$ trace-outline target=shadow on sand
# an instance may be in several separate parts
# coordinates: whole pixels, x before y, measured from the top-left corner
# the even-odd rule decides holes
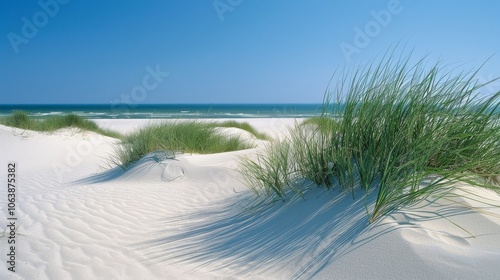
[[[294,273],[287,278],[298,279],[309,279],[336,260],[389,232],[403,228],[420,228],[419,222],[470,214],[476,212],[469,207],[454,203],[445,203],[435,198],[427,198],[410,207],[394,212],[386,218],[370,224],[367,209],[372,209],[375,199],[375,194],[366,197],[360,193],[356,195],[356,199],[350,194],[314,189],[307,193],[305,199],[296,199],[286,204],[265,202],[262,198],[258,204],[254,195],[247,193],[235,200],[218,202],[190,213],[159,221],[154,227],[163,229],[145,236],[145,241],[131,246],[144,253],[147,262],[155,265],[180,263],[189,264],[196,268],[210,266],[210,270],[215,270],[228,268],[244,275],[250,273],[254,276],[267,271],[272,272],[286,267]]]
[[[145,241],[131,246],[144,253],[148,262],[153,264],[176,263],[192,264],[196,268],[210,265],[210,269],[230,269],[241,274],[252,273],[262,273],[292,265],[294,273],[290,278],[305,279],[312,277],[329,264],[353,250],[389,231],[396,229],[399,224],[384,225],[377,223],[369,224],[366,207],[374,204],[375,196],[364,197],[360,192],[354,200],[351,194],[315,189],[307,193],[305,199],[296,199],[286,204],[280,203],[267,203],[262,200],[257,205],[253,194],[248,193],[236,200],[219,202],[207,207],[200,207],[198,211],[159,221],[154,227],[163,229],[145,237]]]
[[[175,156],[172,152],[156,151],[146,155],[136,162],[125,168],[118,166],[115,167],[100,173],[95,174],[72,182],[72,184],[94,184],[107,182],[112,180],[121,179],[129,180],[132,179],[140,179],[151,172],[160,173],[152,176],[161,178],[164,171],[169,162],[176,161]]]

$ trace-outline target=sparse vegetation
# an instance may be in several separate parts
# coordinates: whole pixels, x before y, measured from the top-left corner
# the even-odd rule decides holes
[[[120,138],[123,136],[117,132],[100,128],[95,122],[83,118],[74,114],[70,114],[62,116],[51,116],[45,119],[36,119],[29,117],[27,113],[23,111],[13,111],[12,115],[0,119],[0,124],[13,127],[30,130],[39,131],[52,132],[62,128],[73,127],[84,130],[91,131],[107,136],[116,138]]]
[[[145,155],[158,150],[165,151],[195,153],[199,153],[204,154],[226,152],[252,148],[252,145],[244,141],[237,135],[227,135],[219,133],[214,129],[217,127],[235,127],[244,129],[250,132],[256,133],[255,129],[248,124],[242,123],[225,122],[221,124],[214,122],[190,121],[180,121],[176,122],[168,122],[150,125],[142,128],[136,132],[126,136],[123,142],[125,144],[117,150],[117,157],[115,161],[123,167],[126,167],[135,162]]]
[[[264,140],[270,140],[269,136],[263,133],[259,132],[252,126],[249,123],[245,122],[239,122],[231,120],[229,121],[225,121],[221,123],[215,123],[214,125],[218,126],[219,127],[232,127],[241,129],[246,131],[250,133],[256,137],[257,139]]]
[[[216,128],[221,127],[225,128],[232,127],[244,130],[252,134],[258,139],[265,140],[269,139],[267,135],[259,132],[248,123],[232,121],[218,122],[187,121],[183,122],[170,122],[150,125],[142,128],[136,132],[125,136],[113,131],[102,129],[94,122],[73,114],[62,116],[53,116],[43,119],[36,119],[29,117],[25,111],[14,111],[11,116],[0,119],[0,124],[28,130],[51,132],[63,128],[72,127],[95,132],[122,140],[123,145],[118,148],[115,156],[111,161],[125,167],[135,162],[148,153],[159,150],[175,152],[201,153],[203,154],[225,152],[253,148],[252,144],[246,142],[237,135],[226,135],[217,132]]]

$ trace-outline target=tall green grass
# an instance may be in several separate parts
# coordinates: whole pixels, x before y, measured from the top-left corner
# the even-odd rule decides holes
[[[79,129],[96,132],[103,135],[116,138],[121,138],[122,136],[117,132],[100,128],[95,122],[83,118],[74,114],[70,114],[62,116],[53,116],[43,119],[36,119],[29,117],[27,113],[23,111],[15,110],[11,116],[0,118],[0,124],[18,128],[30,130],[51,132],[62,128],[71,127],[79,128]]]
[[[206,122],[196,121],[184,121],[160,123],[146,126],[124,138],[122,147],[119,148],[116,153],[116,162],[125,168],[138,160],[147,154],[158,150],[163,151],[198,153],[204,154],[226,152],[251,148],[255,147],[241,138],[237,135],[228,135],[217,131],[216,127],[233,127],[233,125],[241,128],[241,124]],[[247,129],[254,130],[254,128],[248,125]]]
[[[410,56],[385,57],[378,62],[342,75],[339,83],[325,96],[323,116],[294,127],[288,138],[271,143],[267,149],[256,157],[244,159],[241,171],[249,187],[259,194],[263,193],[285,200],[290,192],[299,196],[312,185],[327,188],[338,187],[353,194],[360,187],[367,195],[373,192],[377,195],[375,205],[369,211],[371,222],[395,209],[417,202],[434,193],[449,190],[454,182],[464,181],[480,187],[499,189],[497,185],[484,178],[498,178],[500,171],[500,91],[485,97],[479,94],[484,85],[478,83],[476,77],[477,71],[457,74],[435,65],[429,68],[424,58],[410,66]]]

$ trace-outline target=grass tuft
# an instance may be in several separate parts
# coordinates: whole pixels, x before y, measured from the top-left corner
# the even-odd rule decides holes
[[[252,148],[253,146],[247,143],[235,135],[226,135],[217,132],[215,128],[220,126],[218,123],[195,121],[179,121],[154,124],[146,126],[124,138],[122,147],[118,148],[115,162],[120,164],[124,168],[137,161],[145,155],[158,150],[165,151],[206,154],[226,152]],[[230,127],[227,122],[224,127]]]
[[[264,140],[270,140],[270,138],[267,134],[263,133],[257,131],[253,126],[246,122],[239,122],[231,120],[229,121],[225,121],[221,123],[219,123],[215,124],[219,127],[232,127],[241,129],[246,131],[250,133],[256,137],[257,139]]]
[[[13,127],[29,130],[49,132],[52,132],[62,128],[73,127],[84,130],[91,131],[107,136],[115,138],[120,138],[123,136],[116,131],[101,129],[95,122],[83,118],[74,114],[70,114],[62,116],[51,116],[45,119],[38,119],[30,118],[25,111],[14,110],[11,116],[5,117],[0,119],[0,124]]]
[[[27,128],[33,127],[33,120],[29,118],[28,114],[26,112],[18,110],[15,110],[10,117],[3,118],[1,121],[4,125],[20,128],[24,128],[29,129]]]
[[[309,119],[294,128],[288,138],[273,142],[255,158],[243,159],[241,170],[248,186],[255,191],[284,200],[287,193],[302,194],[311,184],[295,184],[298,180],[329,189],[336,187],[353,194],[359,188],[367,194],[374,192],[377,196],[375,204],[369,212],[371,222],[395,209],[415,203],[435,193],[451,190],[454,182],[462,181],[481,187],[499,190],[494,180],[500,175],[500,92],[486,96],[479,94],[485,84],[477,83],[476,72],[454,74],[436,65],[430,68],[426,67],[425,58],[410,66],[410,56],[397,58],[385,57],[379,62],[341,76],[339,84],[326,94],[324,104],[325,111],[320,117]]]

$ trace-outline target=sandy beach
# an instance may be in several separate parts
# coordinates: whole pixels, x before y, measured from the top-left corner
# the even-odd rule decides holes
[[[500,24],[493,22],[500,10],[500,1],[475,2],[443,0],[438,2],[403,0],[353,1],[255,1],[233,0],[191,1],[95,1],[39,0],[35,1],[0,1],[1,34],[0,109],[0,280],[325,280],[500,279],[500,55]]]
[[[500,273],[500,208],[490,205],[500,205],[500,196],[493,191],[473,189],[464,184],[457,188],[456,192],[473,192],[467,197],[440,199],[431,197],[417,205],[399,210],[370,224],[365,208],[365,196],[320,189],[307,193],[305,198],[286,203],[259,204],[259,198],[242,183],[241,176],[237,171],[239,157],[254,155],[267,141],[248,139],[257,143],[257,148],[218,154],[179,154],[175,159],[163,158],[159,155],[147,156],[124,171],[108,161],[120,141],[92,132],[64,129],[52,133],[29,131],[0,125],[1,167],[0,172],[4,186],[0,189],[1,269],[0,278],[5,279],[497,279]],[[9,230],[7,188],[8,163],[15,163],[17,180],[16,191],[15,273],[8,271],[10,248],[8,244]],[[262,132],[279,138],[294,123],[295,119],[239,119],[251,124]],[[137,119],[95,120],[102,127],[128,133],[151,121]]]

